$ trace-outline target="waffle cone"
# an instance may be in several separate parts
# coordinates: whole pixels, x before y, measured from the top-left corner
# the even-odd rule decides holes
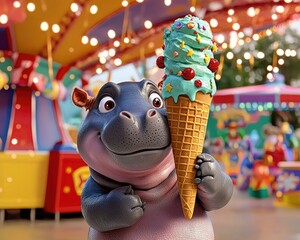
[[[205,137],[210,108],[211,99],[212,99],[211,95],[198,92],[195,101],[192,102],[187,96],[180,96],[177,103],[174,102],[173,98],[166,99],[166,107],[169,126],[171,134],[171,139],[178,182],[178,188],[184,215],[186,218],[191,219],[194,211],[197,191],[197,186],[194,182],[195,174],[195,162],[198,155],[202,153]]]

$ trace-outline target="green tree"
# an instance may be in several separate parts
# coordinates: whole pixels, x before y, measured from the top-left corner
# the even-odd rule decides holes
[[[294,81],[298,81],[300,78],[300,60],[299,56],[300,46],[300,34],[293,29],[289,27],[281,34],[275,32],[269,36],[261,38],[257,41],[253,40],[240,46],[237,46],[233,49],[226,49],[226,51],[216,54],[216,58],[220,61],[221,55],[224,55],[224,65],[221,80],[217,81],[217,85],[218,89],[230,88],[235,87],[263,84],[266,82],[268,72],[267,67],[270,65],[279,67],[279,73],[284,75],[286,80],[286,84],[290,85]],[[276,49],[282,49],[285,54],[282,56],[278,56]],[[233,59],[228,59],[226,56],[228,52],[232,52],[234,55]],[[247,51],[252,57],[246,60],[243,56]],[[296,56],[289,56],[290,51],[286,51],[287,49],[292,50],[293,54],[296,52]],[[278,65],[278,59],[283,59],[284,63],[283,65]],[[242,65],[237,65],[237,59],[242,59]],[[260,57],[262,52],[265,57]]]

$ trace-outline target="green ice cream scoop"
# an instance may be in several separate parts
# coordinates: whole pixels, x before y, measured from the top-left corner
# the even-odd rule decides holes
[[[164,57],[160,57],[160,62],[157,66],[165,68],[165,78],[163,83],[162,94],[163,98],[166,99],[172,97],[176,103],[180,95],[185,95],[189,97],[191,101],[195,101],[196,93],[200,91],[206,94],[214,95],[216,91],[216,87],[214,75],[218,67],[218,61],[214,57],[213,52],[217,51],[217,47],[213,39],[212,33],[209,24],[205,21],[194,16],[188,15],[182,18],[175,20],[170,29],[166,29],[164,33]]]

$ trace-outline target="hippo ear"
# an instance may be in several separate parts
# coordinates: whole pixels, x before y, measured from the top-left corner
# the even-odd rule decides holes
[[[95,98],[88,95],[88,93],[82,89],[77,87],[75,87],[72,93],[72,100],[75,105],[79,107],[84,107],[87,109],[85,110],[90,110],[92,107],[95,100]]]

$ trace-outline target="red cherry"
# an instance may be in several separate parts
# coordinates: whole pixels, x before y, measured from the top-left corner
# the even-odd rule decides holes
[[[186,80],[190,80],[195,77],[195,72],[193,68],[185,68],[182,72],[182,77]]]
[[[165,68],[164,61],[164,56],[159,56],[156,61],[156,65],[160,68]]]
[[[202,87],[202,83],[201,80],[195,80],[194,84],[197,88],[201,88]]]
[[[211,58],[209,63],[208,67],[212,72],[216,72],[218,69],[219,63],[217,59]]]

